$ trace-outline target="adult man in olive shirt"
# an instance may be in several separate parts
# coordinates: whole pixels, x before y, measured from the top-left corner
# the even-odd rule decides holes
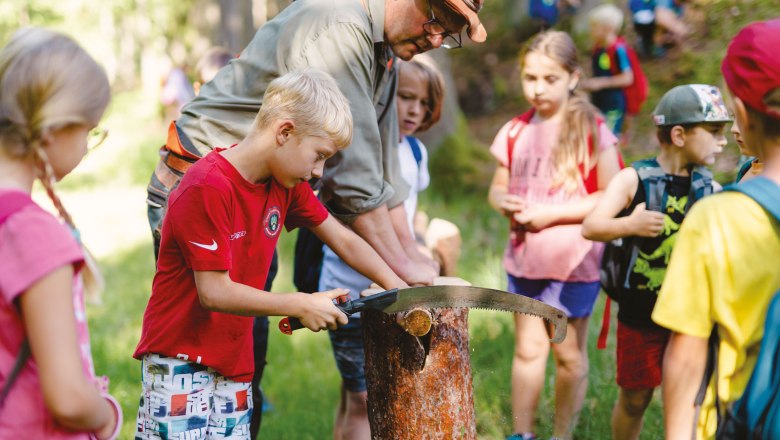
[[[327,161],[319,195],[331,213],[350,226],[376,250],[394,271],[409,284],[430,284],[437,271],[434,263],[417,253],[413,239],[405,226],[403,203],[409,189],[401,177],[395,148],[398,142],[398,126],[395,105],[396,79],[393,67],[394,55],[406,61],[416,54],[440,47],[465,31],[474,42],[484,42],[487,34],[477,15],[484,0],[297,0],[260,28],[240,56],[221,69],[213,80],[202,87],[198,97],[182,109],[182,115],[169,132],[169,139],[149,188],[149,217],[153,230],[160,221],[168,189],[175,184],[180,165],[196,160],[216,147],[227,147],[245,137],[260,107],[263,94],[270,81],[286,72],[312,66],[330,73],[350,102],[354,123],[353,144]],[[404,227],[393,227],[393,219],[399,219],[396,223]]]

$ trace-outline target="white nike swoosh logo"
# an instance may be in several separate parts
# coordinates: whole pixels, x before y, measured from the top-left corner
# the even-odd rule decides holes
[[[214,239],[212,243],[213,244],[209,245],[208,245],[191,241],[188,241],[191,243],[197,246],[207,250],[213,251],[217,250],[218,246],[217,242]]]

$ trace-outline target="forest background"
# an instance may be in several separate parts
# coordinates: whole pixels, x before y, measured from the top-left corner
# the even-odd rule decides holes
[[[166,132],[158,96],[162,77],[172,65],[184,66],[194,78],[193,67],[199,56],[212,45],[223,45],[238,54],[257,28],[290,2],[281,0],[6,0],[0,3],[0,43],[20,26],[44,26],[66,32],[83,44],[105,67],[111,79],[114,97],[103,123],[111,131],[106,144],[88,156],[78,170],[58,185],[66,206],[71,211],[88,247],[96,254],[108,282],[101,302],[88,305],[97,373],[110,376],[112,392],[121,402],[126,416],[121,438],[132,439],[140,390],[139,363],[130,357],[140,334],[141,318],[149,295],[154,266],[150,235],[146,218],[145,189]],[[507,224],[486,202],[486,191],[495,165],[487,150],[500,125],[527,108],[519,89],[517,56],[523,42],[540,28],[527,17],[527,0],[489,0],[480,14],[489,32],[488,42],[454,51],[435,50],[433,54],[447,76],[447,109],[443,122],[423,138],[431,151],[432,188],[421,194],[420,207],[430,215],[449,219],[461,226],[464,246],[458,275],[476,285],[503,289],[506,285],[500,259],[507,236]],[[275,331],[278,318],[272,318],[268,364],[262,386],[273,408],[265,414],[260,438],[329,439],[338,396],[339,380],[326,333],[301,332],[290,338]],[[746,23],[780,16],[780,4],[775,0],[691,0],[684,16],[693,29],[691,38],[661,59],[643,63],[652,90],[623,151],[626,162],[653,155],[657,146],[649,114],[663,93],[678,84],[703,83],[722,85],[719,66],[729,40]],[[479,439],[501,439],[511,431],[509,382],[514,333],[510,314],[475,310],[469,313],[473,380]],[[614,325],[607,350],[595,350],[595,339],[602,319],[603,294],[593,315],[589,345],[591,368],[589,390],[575,435],[577,439],[609,439],[609,419],[618,392],[615,384]],[[578,13],[563,20],[558,27],[571,32],[581,50],[583,67],[589,69],[586,10],[602,1],[584,0]],[[292,234],[284,234],[280,242],[281,269],[273,291],[291,291]],[[731,182],[740,156],[732,138],[714,168],[721,184]],[[642,439],[663,438],[660,394],[656,395],[647,415]],[[550,435],[553,407],[551,374],[540,405],[539,435]],[[635,37],[629,22],[623,33],[630,42]],[[37,192],[36,199],[46,204],[45,196]]]

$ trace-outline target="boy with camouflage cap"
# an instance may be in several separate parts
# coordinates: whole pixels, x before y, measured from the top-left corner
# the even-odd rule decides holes
[[[712,165],[725,144],[725,124],[732,121],[718,87],[696,84],[675,87],[663,96],[653,114],[661,150],[657,157],[636,162],[616,175],[609,184],[598,204],[583,222],[583,235],[588,239],[607,242],[614,241],[607,247],[602,265],[602,286],[619,304],[617,342],[617,381],[620,391],[612,416],[612,433],[614,439],[637,439],[641,430],[643,416],[655,389],[661,382],[662,360],[670,332],[652,322],[651,316],[680,225],[692,203],[711,193],[716,183],[706,165]]]

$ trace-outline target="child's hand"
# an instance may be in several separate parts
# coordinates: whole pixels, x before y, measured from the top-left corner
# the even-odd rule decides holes
[[[347,315],[335,306],[333,301],[349,293],[348,289],[337,288],[329,291],[317,292],[311,295],[306,295],[307,299],[304,304],[305,310],[299,318],[302,324],[307,328],[315,332],[326,329],[334,330],[340,325],[344,325],[348,323]]]
[[[642,237],[654,237],[660,234],[664,227],[664,214],[659,212],[648,210],[646,208],[646,203],[644,202],[637,205],[630,215],[629,220],[631,229],[634,235]]]
[[[555,220],[552,212],[553,208],[551,206],[539,205],[535,205],[526,208],[520,212],[515,213],[513,216],[513,220],[526,231],[531,232],[537,232],[551,225]]]
[[[507,217],[512,218],[514,214],[523,211],[527,206],[527,205],[524,199],[514,194],[506,193],[502,198],[500,202],[499,207],[503,215]]]

